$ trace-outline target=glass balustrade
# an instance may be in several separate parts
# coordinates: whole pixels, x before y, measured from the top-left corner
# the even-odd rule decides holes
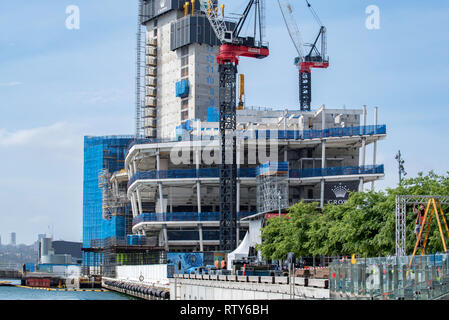
[[[334,260],[330,265],[329,285],[331,299],[359,299],[382,300],[428,300],[435,299],[449,293],[449,254],[434,254],[415,257],[409,267],[410,256],[401,257],[363,258],[354,260],[350,259]]]

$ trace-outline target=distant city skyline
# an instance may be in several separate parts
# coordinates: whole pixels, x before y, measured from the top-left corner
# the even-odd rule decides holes
[[[12,234],[16,235],[15,236],[15,245],[31,245],[35,244],[41,240],[39,239],[50,237],[48,238],[52,238],[55,241],[67,241],[78,242],[82,242],[81,238],[77,240],[68,240],[62,237],[54,238],[50,234],[42,233],[36,233],[36,239],[30,242],[20,242],[20,237],[17,236],[20,235],[16,232],[8,232],[6,237],[3,236],[6,234],[0,234],[0,245],[6,246],[11,245],[12,245]]]
[[[11,245],[16,245],[16,234],[15,232],[11,232],[10,234],[10,238],[9,243]]]
[[[6,243],[11,230],[16,230],[18,243],[32,244],[50,225],[54,225],[54,238],[70,241],[82,241],[83,183],[83,136],[88,135],[117,135],[134,133],[135,62],[137,1],[105,0],[90,1],[84,0],[43,0],[35,2],[18,0],[0,2],[0,69],[0,109],[4,112],[0,124],[0,153],[4,170],[0,179],[0,199],[2,206],[0,217],[0,233]],[[313,108],[317,110],[323,103],[329,108],[359,108],[368,105],[368,125],[373,123],[375,106],[379,107],[379,124],[387,124],[387,139],[379,143],[377,162],[385,164],[385,180],[375,184],[378,190],[396,186],[398,182],[395,154],[401,149],[407,177],[413,177],[419,172],[433,170],[440,174],[447,173],[449,149],[440,147],[446,145],[447,95],[449,75],[447,63],[449,36],[449,2],[441,0],[426,2],[414,0],[405,1],[355,0],[340,1],[326,0],[310,0],[327,29],[330,69],[313,72]],[[275,109],[298,109],[298,72],[293,63],[296,51],[289,37],[276,1],[267,1],[266,40],[270,42],[270,56],[262,62],[243,58],[238,70],[246,75],[246,104],[256,106],[269,106]],[[297,20],[305,41],[311,42],[319,28],[302,1],[292,2],[297,10]],[[76,5],[80,10],[80,29],[66,28],[66,7]],[[380,29],[367,29],[367,9],[371,4],[379,7]],[[241,12],[245,4],[240,0],[227,0],[226,12]],[[367,162],[372,160],[370,147],[366,156]]]

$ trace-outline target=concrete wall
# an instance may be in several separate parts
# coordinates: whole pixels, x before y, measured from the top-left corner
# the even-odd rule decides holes
[[[182,16],[179,11],[174,10],[157,17],[157,27],[154,20],[147,23],[147,36],[153,37],[155,28],[157,29],[157,128],[158,138],[174,138],[176,126],[180,125],[183,120],[198,118],[204,121],[207,119],[207,109],[211,104],[211,99],[214,100],[214,105],[218,105],[219,80],[218,73],[218,66],[215,57],[220,47],[195,43],[172,51],[170,47],[171,29],[171,23]],[[182,79],[188,79],[190,90],[188,97],[183,99],[176,97],[175,84]],[[188,47],[188,73],[183,76],[181,70],[186,66],[182,66],[182,58],[186,56],[181,53]],[[181,109],[181,100],[188,100],[188,108],[184,108],[186,114],[183,116]]]
[[[167,277],[167,264],[162,264],[158,265],[147,265],[125,266],[116,266],[116,280],[122,280],[140,282],[145,284],[149,284],[156,285],[154,284],[164,285],[168,285],[169,281]],[[142,280],[141,275],[143,278]]]
[[[225,281],[203,280],[185,279],[175,278],[170,280],[170,299],[173,300],[268,300],[291,299],[329,299],[329,290],[323,288],[307,287],[298,285],[292,286],[288,284],[277,284],[255,283],[235,282]],[[294,296],[289,293],[294,291]]]

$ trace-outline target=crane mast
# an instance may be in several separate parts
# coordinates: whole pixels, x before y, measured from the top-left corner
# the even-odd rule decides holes
[[[269,53],[268,45],[264,43],[262,34],[263,20],[262,10],[263,6],[263,0],[249,0],[245,10],[232,30],[224,20],[224,5],[218,6],[217,1],[209,0],[206,7],[201,8],[206,15],[217,37],[221,43],[220,52],[216,58],[219,65],[219,128],[221,144],[220,187],[219,193],[220,201],[220,250],[231,251],[237,247],[237,174],[236,151],[236,137],[235,132],[237,124],[236,113],[236,89],[237,67],[240,56],[261,59],[267,57]],[[252,37],[244,37],[240,35],[243,27],[252,9],[254,9],[254,33]]]

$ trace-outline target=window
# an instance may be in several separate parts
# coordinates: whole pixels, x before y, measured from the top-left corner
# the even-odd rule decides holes
[[[183,99],[181,102],[181,110],[188,109],[188,99]]]
[[[189,50],[188,46],[185,46],[181,48],[181,56],[189,55],[188,54]]]
[[[308,189],[308,199],[313,199],[313,189]]]
[[[182,67],[186,66],[189,62],[189,57],[187,56],[182,58],[181,59],[181,65]]]
[[[313,156],[313,150],[311,149],[307,149],[307,156],[308,158],[312,158]]]
[[[214,106],[215,104],[215,103],[214,99],[210,99],[210,106]]]
[[[210,95],[214,95],[214,88],[210,88]]]
[[[189,68],[187,67],[183,68],[181,70],[181,77],[186,77],[188,76]]]
[[[188,110],[184,110],[186,111],[182,111],[181,116],[181,121],[188,120]]]
[[[210,71],[210,70],[209,66],[206,67],[207,73],[211,72]]]

